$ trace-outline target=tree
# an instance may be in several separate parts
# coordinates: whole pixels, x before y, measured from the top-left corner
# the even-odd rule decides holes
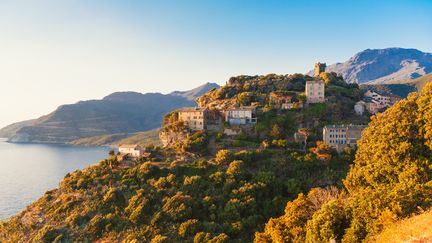
[[[270,130],[270,135],[275,139],[280,139],[283,135],[283,130],[278,124],[274,124],[272,127],[271,132]]]
[[[114,156],[115,155],[115,151],[114,150],[110,150],[108,154],[111,156]]]
[[[342,201],[334,199],[323,205],[320,210],[317,211],[307,223],[306,228],[306,242],[314,243],[317,242],[331,242],[332,240],[336,240],[336,242],[340,242],[348,223],[348,220],[344,210],[344,205]]]
[[[347,241],[362,240],[369,235],[374,234],[380,231],[389,215],[404,217],[416,212],[420,208],[426,208],[432,206],[432,169],[431,162],[432,154],[431,147],[432,83],[425,87],[420,95],[412,94],[405,100],[399,102],[385,112],[374,116],[368,128],[363,131],[362,138],[359,142],[355,162],[344,183],[349,192],[352,196],[349,201],[349,205],[352,219],[351,224],[344,239]]]

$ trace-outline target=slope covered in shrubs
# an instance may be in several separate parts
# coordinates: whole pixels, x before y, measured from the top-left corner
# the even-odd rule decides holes
[[[269,242],[284,239],[288,242],[327,242],[333,239],[344,242],[356,242],[372,240],[374,236],[397,220],[432,207],[432,84],[428,84],[420,94],[412,94],[405,100],[398,103],[383,113],[373,117],[369,127],[365,130],[359,143],[354,163],[344,181],[346,190],[333,197],[329,197],[318,207],[310,207],[313,197],[313,191],[306,196],[300,194],[297,199],[287,204],[284,215],[270,220],[266,225],[264,232],[256,234],[255,242]]]

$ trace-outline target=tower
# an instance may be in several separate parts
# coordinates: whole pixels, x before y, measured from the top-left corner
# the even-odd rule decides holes
[[[314,76],[316,77],[320,77],[318,76],[323,72],[325,72],[326,67],[326,63],[321,63],[319,62],[315,64],[314,72]]]

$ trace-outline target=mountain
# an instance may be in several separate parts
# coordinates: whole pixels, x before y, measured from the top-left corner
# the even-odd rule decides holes
[[[373,90],[380,93],[388,93],[396,95],[406,99],[409,93],[417,91],[421,91],[427,83],[432,81],[432,73],[430,73],[415,79],[411,79],[391,82],[386,84],[362,84],[360,87],[364,90]]]
[[[216,89],[220,87],[218,84],[214,83],[207,83],[191,90],[187,91],[175,91],[169,94],[172,94],[170,95],[180,96],[193,101],[198,97],[203,95],[208,91],[214,89]]]
[[[426,74],[432,72],[432,54],[423,52],[416,49],[392,48],[388,48],[384,49],[368,49],[358,53],[352,57],[347,61],[343,63],[338,63],[331,65],[326,68],[326,72],[335,72],[342,75],[349,83],[365,83],[382,84],[417,78]]]
[[[77,139],[88,137],[113,134],[126,133],[135,133],[157,128],[161,126],[161,120],[165,114],[175,109],[185,106],[193,106],[197,104],[193,101],[201,92],[205,92],[215,86],[214,84],[206,84],[193,90],[164,95],[159,93],[118,92],[111,94],[100,100],[81,101],[75,104],[61,106],[51,113],[38,119],[12,124],[0,130],[0,134],[8,138],[10,142],[62,143],[67,143]]]
[[[159,129],[155,129],[147,131],[134,133],[131,134],[129,133],[102,135],[91,137],[87,137],[71,141],[69,144],[83,146],[118,146],[122,144],[138,144],[143,147],[147,146],[151,144],[156,145],[161,145],[159,138]]]
[[[400,82],[395,82],[395,84],[408,85],[412,86],[419,90],[422,90],[423,88],[427,83],[432,81],[432,73],[430,73],[423,76],[419,77],[415,79],[411,79],[399,81]]]
[[[28,120],[11,124],[1,129],[0,130],[0,137],[3,138],[8,138],[14,136],[18,130],[26,126],[30,126],[34,124],[38,120],[34,119],[32,120]]]

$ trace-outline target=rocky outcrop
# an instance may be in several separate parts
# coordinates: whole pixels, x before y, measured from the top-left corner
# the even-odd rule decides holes
[[[188,134],[182,131],[160,131],[159,136],[160,140],[164,147],[168,147],[174,145],[177,141],[181,141],[185,140],[188,136]]]

